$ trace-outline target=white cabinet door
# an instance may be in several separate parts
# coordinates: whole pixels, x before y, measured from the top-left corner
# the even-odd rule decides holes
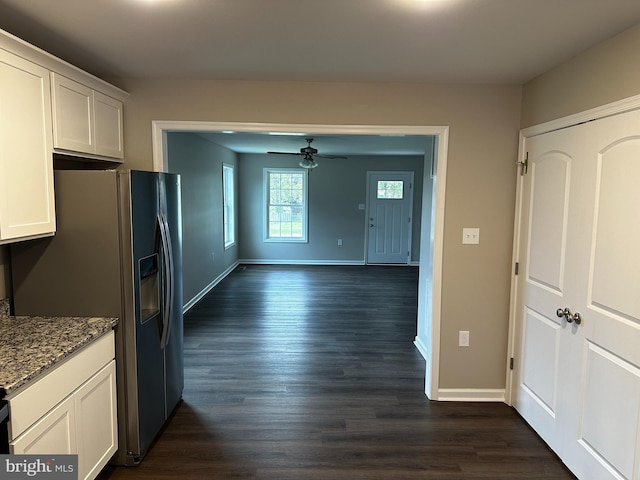
[[[55,218],[52,156],[50,83],[48,70],[0,49],[0,244],[27,237],[49,235],[55,232]]]
[[[117,449],[117,426],[116,403],[115,361],[112,361],[79,389],[74,395],[77,430],[79,462],[79,479],[94,479],[110,459]]]
[[[54,145],[56,149],[122,159],[123,155],[123,143],[122,102],[107,96],[75,81],[52,72],[54,124]]]
[[[15,454],[73,454],[77,451],[74,401],[73,397],[69,397],[58,405],[10,444],[11,452]]]
[[[124,157],[123,142],[123,103],[117,100],[94,90],[94,116],[95,138],[95,153],[102,156],[112,157],[121,159]]]
[[[93,153],[95,149],[93,138],[93,90],[79,83],[62,76],[52,73],[53,95],[54,146],[56,148],[74,151]]]
[[[640,232],[640,110],[602,119],[528,139],[526,143],[530,164],[523,188],[520,258],[518,331],[520,346],[514,406],[579,478],[610,480],[617,479],[640,479],[640,306],[640,251],[637,240]]]

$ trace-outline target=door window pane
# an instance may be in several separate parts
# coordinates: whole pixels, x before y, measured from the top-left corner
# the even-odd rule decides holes
[[[403,181],[377,181],[377,199],[403,199]]]

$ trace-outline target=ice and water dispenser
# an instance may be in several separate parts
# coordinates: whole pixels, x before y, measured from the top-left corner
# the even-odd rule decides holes
[[[139,298],[141,313],[141,324],[155,317],[160,311],[160,304],[158,254],[156,253],[140,259],[139,262],[139,275],[140,283]]]

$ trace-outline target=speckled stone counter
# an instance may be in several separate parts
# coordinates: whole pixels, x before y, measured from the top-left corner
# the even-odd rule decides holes
[[[62,360],[112,329],[119,321],[114,318],[84,317],[0,317],[0,390],[7,394],[11,394]]]

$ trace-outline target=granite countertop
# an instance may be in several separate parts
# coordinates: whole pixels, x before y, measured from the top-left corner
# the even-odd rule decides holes
[[[3,317],[0,313],[0,393],[10,394],[73,353],[111,330],[119,321],[115,318],[89,317]]]

